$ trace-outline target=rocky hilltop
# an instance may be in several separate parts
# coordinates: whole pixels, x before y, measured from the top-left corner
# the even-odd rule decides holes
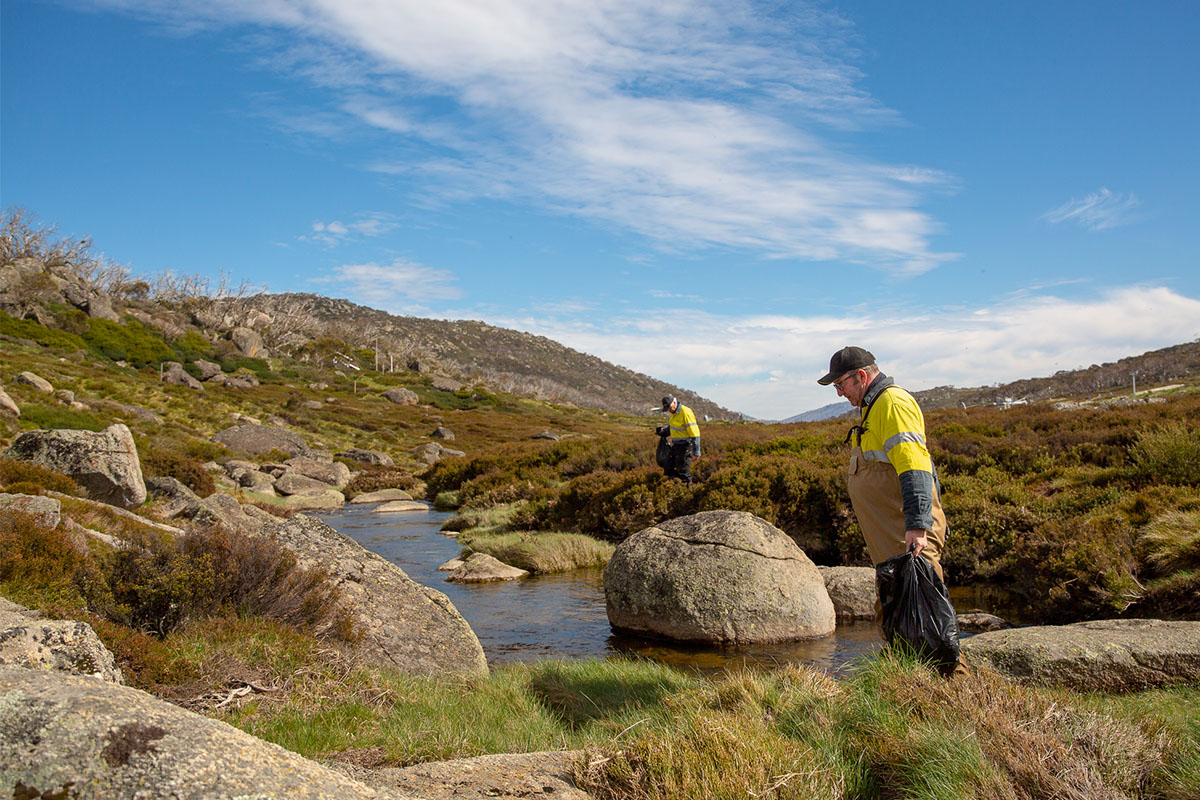
[[[252,358],[272,357],[350,372],[361,370],[424,372],[449,378],[462,386],[479,386],[531,398],[621,413],[645,414],[663,395],[676,395],[704,419],[737,419],[740,415],[687,390],[572,349],[547,338],[468,320],[451,321],[398,316],[342,300],[309,294],[249,294],[246,286],[212,285],[204,278],[166,274],[143,279],[91,252],[91,240],[64,240],[50,227],[38,225],[24,210],[13,210],[0,219],[0,310],[15,319],[28,319],[75,335],[90,330],[89,320],[102,320],[92,336],[102,336],[105,322],[120,326],[131,318],[175,348],[182,341],[199,350],[223,349],[227,353]],[[138,364],[145,366],[183,358],[165,358]]]

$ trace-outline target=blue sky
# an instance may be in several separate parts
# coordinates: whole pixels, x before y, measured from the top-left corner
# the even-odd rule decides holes
[[[139,274],[221,275],[273,291],[312,291],[403,314],[480,320],[537,334],[699,392],[729,408],[763,418],[783,418],[837,399],[816,383],[832,351],[852,342],[872,349],[886,372],[911,389],[989,384],[1099,363],[1200,337],[1200,101],[1200,2],[837,2],[446,0],[238,0],[4,0],[0,14],[0,202],[28,209],[66,234],[90,235],[107,256]]]

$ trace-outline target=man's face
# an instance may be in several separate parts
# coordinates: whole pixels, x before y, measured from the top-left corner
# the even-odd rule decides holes
[[[839,396],[844,397],[856,407],[860,407],[864,396],[869,385],[868,375],[864,369],[857,369],[846,373],[833,383]]]
[[[676,412],[678,408],[679,404],[677,400],[669,404],[667,411],[668,410],[672,414]]]

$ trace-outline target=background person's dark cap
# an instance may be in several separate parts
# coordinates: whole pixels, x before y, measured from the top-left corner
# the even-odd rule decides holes
[[[854,346],[846,346],[832,355],[830,362],[830,372],[817,381],[822,385],[829,385],[842,375],[853,370],[860,369],[875,364],[875,356],[867,350]]]

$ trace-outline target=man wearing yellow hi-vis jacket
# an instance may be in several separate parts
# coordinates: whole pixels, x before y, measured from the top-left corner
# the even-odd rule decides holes
[[[847,435],[852,447],[848,478],[849,494],[872,561],[877,564],[907,551],[914,544],[915,553],[927,559],[944,580],[940,559],[945,544],[946,520],[940,501],[940,488],[926,442],[923,415],[914,397],[878,370],[873,354],[862,348],[850,346],[836,352],[831,359],[829,373],[817,381],[823,385],[834,384],[838,393],[860,409],[860,423]]]
[[[670,414],[669,431],[671,454],[670,466],[665,473],[670,477],[674,477],[686,483],[692,483],[691,464],[694,457],[700,456],[700,434],[698,425],[693,411],[673,396],[663,396],[661,410]]]

